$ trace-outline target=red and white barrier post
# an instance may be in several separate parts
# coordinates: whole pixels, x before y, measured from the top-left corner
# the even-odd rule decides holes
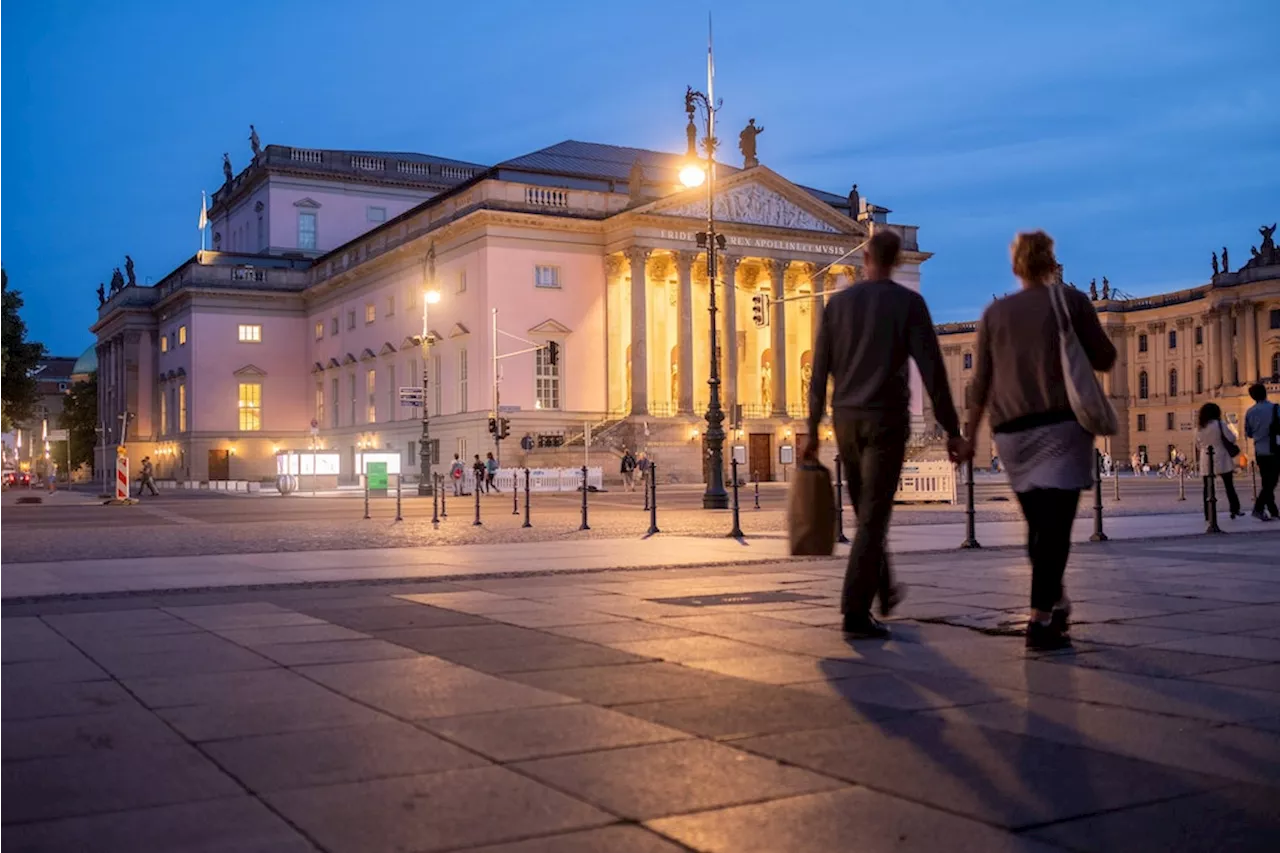
[[[119,446],[117,452],[115,500],[121,501],[129,499],[129,462],[125,446]]]

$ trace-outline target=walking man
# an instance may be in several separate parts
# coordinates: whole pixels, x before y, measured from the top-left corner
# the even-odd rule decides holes
[[[487,478],[487,469],[485,463],[478,454],[475,454],[472,467],[476,493],[480,493],[484,492]]]
[[[158,492],[154,483],[154,471],[149,456],[143,458],[141,465],[141,469],[138,496],[139,498],[143,495],[143,490],[149,488],[152,496],[158,496]]]
[[[624,447],[621,461],[620,470],[622,477],[625,490],[629,492],[634,492],[635,484],[635,471],[637,466],[637,462],[635,457],[628,448]]]
[[[833,295],[825,308],[816,342],[809,396],[808,439],[802,455],[807,460],[817,460],[819,425],[826,410],[828,377],[833,381],[832,410],[837,444],[857,522],[842,595],[843,631],[851,638],[886,638],[889,632],[869,611],[878,592],[881,615],[888,615],[902,596],[893,583],[884,543],[910,428],[908,358],[914,360],[934,406],[938,423],[948,436],[948,452],[954,462],[968,454],[968,444],[962,437],[934,327],[923,297],[890,279],[900,253],[900,237],[885,229],[874,234],[865,247],[866,280]]]
[[[1280,512],[1277,508],[1275,492],[1280,475],[1280,404],[1268,402],[1266,387],[1261,383],[1256,383],[1249,388],[1250,397],[1256,402],[1245,414],[1245,435],[1254,441],[1256,463],[1261,483],[1252,514],[1258,520],[1275,520],[1280,517]]]
[[[450,468],[450,475],[453,485],[453,490],[455,497],[460,496],[463,492],[464,466],[460,459],[460,455],[455,453],[453,461]]]

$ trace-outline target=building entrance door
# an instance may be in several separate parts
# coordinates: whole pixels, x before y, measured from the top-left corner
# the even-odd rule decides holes
[[[209,481],[230,479],[230,451],[226,449],[209,449],[208,454],[208,477]]]
[[[772,481],[772,466],[771,443],[772,435],[768,433],[762,434],[750,434],[748,446],[748,466],[751,477],[763,482]]]

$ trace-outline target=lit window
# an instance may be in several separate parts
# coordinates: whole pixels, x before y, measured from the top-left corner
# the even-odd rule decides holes
[[[460,293],[464,293],[467,288],[467,284],[466,271],[462,269],[459,273],[457,292]]]
[[[246,342],[261,343],[262,328],[261,325],[253,324],[240,324],[238,327],[238,338],[239,342]]]
[[[323,381],[317,381],[315,384],[315,394],[314,398],[315,412],[314,417],[317,424],[323,424],[325,415],[325,398]]]
[[[159,395],[159,427],[160,435],[164,436],[168,434],[168,415],[167,396],[162,389]]]
[[[537,265],[535,268],[535,286],[541,288],[560,288],[559,266]]]
[[[386,316],[393,316],[395,313],[395,295],[387,296],[387,301]]]
[[[300,212],[298,216],[298,249],[314,250],[317,246],[317,217],[315,213],[309,212]]]
[[[458,380],[458,388],[459,398],[458,413],[464,413],[468,411],[468,365],[467,350],[464,348],[459,351]]]
[[[551,364],[550,351],[549,347],[539,347],[535,353],[535,389],[536,393],[535,404],[536,408],[558,410],[561,404],[560,395],[560,389],[559,358],[556,364]]]
[[[159,341],[159,348],[161,353],[168,353],[168,338],[167,334],[165,335],[161,335]]]
[[[366,391],[367,399],[366,422],[371,423],[375,423],[377,419],[376,412],[376,373],[374,369],[369,369],[366,374]]]
[[[330,327],[330,334],[335,336],[339,334],[340,326],[339,318],[336,315],[331,318]]]
[[[371,302],[366,304],[365,309],[365,323],[370,324],[374,322],[376,318],[376,307],[374,303]]]
[[[315,340],[322,340],[324,336],[324,321],[317,321],[315,324]]]
[[[367,209],[367,221],[376,223],[385,222],[387,215],[386,207],[375,206],[369,206]]]
[[[185,383],[178,385],[178,428],[179,432],[185,432],[187,429],[187,399]]]
[[[181,325],[178,330],[178,342],[180,346],[187,344],[187,328],[185,325]]]
[[[244,431],[256,431],[261,429],[261,391],[262,387],[260,383],[239,383],[239,430]]]

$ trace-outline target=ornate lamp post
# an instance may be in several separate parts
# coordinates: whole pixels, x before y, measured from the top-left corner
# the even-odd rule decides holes
[[[420,474],[418,486],[418,495],[423,496],[433,495],[434,485],[432,478],[432,459],[429,426],[429,380],[431,360],[431,349],[434,343],[434,337],[429,330],[429,305],[440,302],[440,291],[430,290],[424,293],[423,306],[423,325],[421,344],[423,353],[422,374],[422,431],[420,443]]]
[[[717,309],[716,290],[717,268],[716,251],[724,248],[724,237],[716,234],[714,217],[715,153],[718,142],[714,134],[715,113],[723,103],[689,87],[685,97],[685,109],[688,116],[687,132],[689,145],[688,162],[680,171],[680,180],[685,186],[693,188],[705,183],[707,190],[707,231],[697,233],[697,244],[707,252],[707,270],[710,290],[709,309],[711,351],[709,384],[709,402],[705,417],[707,424],[705,436],[709,461],[706,489],[703,496],[703,506],[707,509],[724,509],[728,507],[728,496],[724,484],[724,466],[723,449],[726,436],[723,428],[724,416],[720,401],[719,348],[717,334]],[[705,167],[698,159],[695,116],[700,110],[703,116],[705,132],[702,142],[706,157]]]

